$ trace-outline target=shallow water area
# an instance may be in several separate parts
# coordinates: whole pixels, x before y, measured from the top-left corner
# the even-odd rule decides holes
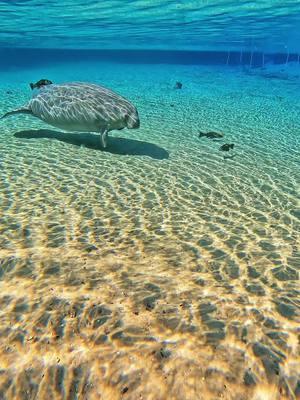
[[[130,99],[139,109],[141,129],[111,132],[106,152],[101,150],[100,137],[95,134],[64,133],[24,114],[0,121],[0,266],[0,398],[7,399],[187,399],[292,399],[300,396],[299,325],[300,206],[299,201],[299,153],[300,113],[299,76],[295,73],[285,76],[233,67],[88,63],[82,62],[73,67],[69,64],[53,64],[42,70],[38,68],[2,72],[0,86],[0,114],[25,103],[31,94],[28,84],[44,77],[59,82],[87,79],[110,88]],[[222,140],[199,139],[199,131],[223,132]],[[228,153],[218,150],[223,143],[234,143],[236,147]],[[173,89],[177,80],[184,84],[181,90]]]

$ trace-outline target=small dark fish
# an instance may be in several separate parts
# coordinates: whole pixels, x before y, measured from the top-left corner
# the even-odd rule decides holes
[[[52,84],[52,81],[51,81],[47,79],[42,79],[37,82],[35,83],[30,83],[30,86],[32,90],[35,88],[39,89],[40,87]]]
[[[222,133],[214,132],[215,131],[203,132],[199,131],[199,138],[204,137],[206,137],[212,139],[218,139],[223,138],[224,135]]]
[[[182,83],[178,81],[177,83],[176,81],[175,88],[176,89],[181,89],[183,85],[182,84]]]
[[[10,90],[8,90],[7,89],[6,94],[12,94],[14,93]]]
[[[229,151],[229,150],[234,148],[234,144],[223,144],[220,148],[219,150],[222,151]]]

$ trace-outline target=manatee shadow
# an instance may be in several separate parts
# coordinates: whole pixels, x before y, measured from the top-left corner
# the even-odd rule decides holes
[[[36,130],[23,130],[15,133],[14,136],[18,138],[27,139],[37,139],[44,138],[55,139],[67,143],[78,146],[84,145],[86,147],[115,154],[122,155],[148,156],[155,159],[161,160],[169,158],[169,153],[164,149],[154,144],[143,141],[113,137],[112,136],[108,138],[108,146],[105,150],[101,148],[100,135],[88,133],[69,133],[56,131],[45,129],[40,129]]]

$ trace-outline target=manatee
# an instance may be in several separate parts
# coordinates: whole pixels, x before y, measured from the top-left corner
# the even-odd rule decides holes
[[[94,84],[83,82],[70,82],[70,83],[42,85],[38,91],[28,103],[21,108],[10,111],[3,115],[0,119],[11,115],[20,114],[28,114],[38,118],[52,126],[69,131],[90,132],[100,132],[102,147],[106,149],[108,132],[115,130],[120,130],[124,128],[133,129],[139,128],[140,122],[137,109],[125,98],[107,88]]]

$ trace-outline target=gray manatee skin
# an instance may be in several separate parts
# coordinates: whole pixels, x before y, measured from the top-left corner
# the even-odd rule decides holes
[[[20,114],[30,114],[55,127],[69,131],[90,132],[97,132],[101,133],[102,146],[107,147],[107,135],[110,130],[120,130],[124,128],[133,129],[139,128],[140,124],[139,116],[136,107],[123,97],[112,91],[99,85],[82,82],[71,82],[62,84],[54,84],[43,86],[36,92],[31,100],[24,106],[18,109],[10,111],[3,115],[1,119],[11,115]]]

